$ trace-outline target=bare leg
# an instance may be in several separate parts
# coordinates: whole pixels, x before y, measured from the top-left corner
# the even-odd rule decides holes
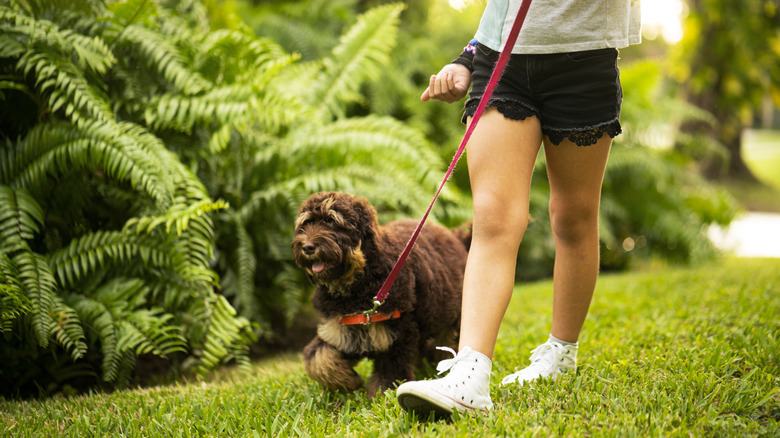
[[[580,148],[567,140],[556,146],[546,141],[544,147],[551,190],[550,215],[556,251],[553,286],[554,290],[553,308],[552,335],[564,341],[577,342],[589,308],[599,271],[599,241],[598,216],[602,183],[612,139],[605,134],[595,145]]]
[[[500,324],[512,295],[517,252],[527,226],[531,178],[536,157],[542,142],[541,129],[538,119],[531,117],[521,121],[508,119],[494,109],[489,109],[482,117],[468,145],[467,155],[473,200],[473,236],[465,272],[462,304],[462,314],[459,347],[460,351],[467,346],[492,358]]]

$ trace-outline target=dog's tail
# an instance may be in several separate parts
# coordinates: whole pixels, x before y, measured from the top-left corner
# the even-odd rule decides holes
[[[463,243],[467,251],[469,250],[472,238],[472,222],[466,222],[457,227],[452,229],[453,234]]]

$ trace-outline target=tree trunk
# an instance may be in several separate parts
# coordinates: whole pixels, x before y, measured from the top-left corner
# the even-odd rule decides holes
[[[741,132],[734,139],[724,142],[723,137],[718,135],[716,131],[715,135],[722,141],[728,152],[728,161],[724,163],[721,157],[715,157],[704,164],[702,172],[705,177],[711,180],[719,180],[726,179],[759,184],[763,184],[755,175],[747,165],[742,157],[742,140],[743,136]]]

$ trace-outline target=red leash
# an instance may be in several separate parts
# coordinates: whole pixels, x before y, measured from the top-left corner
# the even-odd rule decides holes
[[[376,313],[378,308],[389,295],[389,291],[410,253],[433,206],[464,150],[466,145],[494,90],[503,72],[531,4],[531,0],[523,0],[509,35],[502,50],[498,61],[494,69],[488,84],[471,122],[438,190],[428,208],[381,288],[374,299],[374,306],[372,310],[364,313],[369,316]]]

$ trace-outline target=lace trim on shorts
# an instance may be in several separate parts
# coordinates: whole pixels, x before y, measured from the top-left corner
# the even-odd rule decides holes
[[[578,146],[589,146],[595,144],[606,132],[612,139],[622,132],[622,128],[617,118],[613,120],[599,125],[589,127],[574,129],[543,128],[543,132],[550,140],[555,145],[560,144],[563,140],[567,138]]]
[[[589,146],[595,144],[606,133],[612,139],[623,132],[619,121],[616,117],[614,120],[593,126],[573,129],[567,129],[543,127],[543,132],[555,146],[559,144],[567,138],[578,146]],[[495,108],[506,117],[513,120],[524,120],[531,116],[539,117],[538,111],[519,102],[511,99],[491,98],[486,106]],[[479,98],[472,98],[466,102],[462,121],[465,125],[467,118],[474,115],[479,104]]]
[[[531,116],[539,117],[538,112],[534,109],[526,106],[520,102],[509,99],[491,98],[488,102],[486,108],[493,107],[506,117],[513,120],[524,120]],[[466,123],[468,117],[472,117],[476,112],[476,110],[479,105],[479,98],[471,98],[466,102],[464,112],[462,119],[462,123]]]

